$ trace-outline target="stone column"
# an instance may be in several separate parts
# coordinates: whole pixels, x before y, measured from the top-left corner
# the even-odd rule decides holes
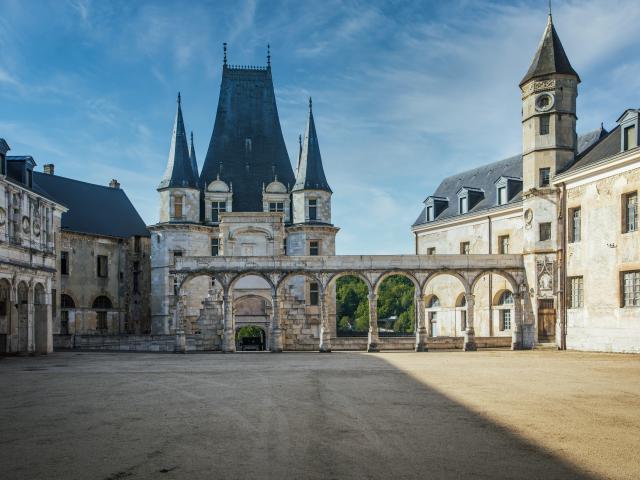
[[[427,344],[428,332],[425,323],[425,318],[424,299],[420,292],[416,292],[415,299],[416,342],[415,349],[416,352],[427,352],[428,350]]]
[[[464,345],[463,347],[464,351],[477,351],[477,346],[475,340],[474,320],[474,316],[475,296],[472,294],[465,294],[466,303],[467,309],[467,328],[464,335]]]
[[[369,326],[368,337],[367,352],[379,352],[379,338],[377,320],[377,296],[374,292],[368,295],[369,305]]]
[[[513,293],[514,309],[514,319],[512,327],[512,341],[511,350],[521,350],[523,347],[522,341],[523,329],[522,325],[523,321],[523,315],[522,294],[515,292]]]
[[[53,315],[52,294],[51,289],[49,284],[49,291],[46,296],[46,332],[45,330],[46,339],[45,343],[46,347],[46,353],[53,353]]]
[[[233,325],[233,321],[231,307],[231,300],[228,292],[223,292],[223,323],[224,327],[223,334],[223,352],[228,353],[233,353],[236,351],[235,336],[235,330]]]
[[[27,350],[30,355],[35,355],[34,323],[34,288],[32,284],[28,285],[27,304]]]
[[[176,303],[174,311],[174,316],[175,340],[175,353],[186,353],[186,337],[184,327],[184,313],[183,302],[180,298]]]
[[[272,296],[272,300],[273,308],[272,317],[270,349],[272,353],[281,353],[283,350],[283,336],[281,327],[280,314],[280,300],[279,296],[275,292]]]
[[[325,294],[324,289],[320,294],[320,313],[321,317],[320,334],[320,338],[319,351],[322,353],[327,353],[331,352],[331,346],[330,329],[328,323],[328,317]]]

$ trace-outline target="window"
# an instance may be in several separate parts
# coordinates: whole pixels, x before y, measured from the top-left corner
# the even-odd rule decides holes
[[[569,210],[569,219],[570,223],[569,240],[570,243],[579,242],[581,239],[581,211],[580,206]]]
[[[174,218],[179,219],[181,219],[183,215],[183,196],[181,195],[175,195],[174,198]]]
[[[174,251],[173,252],[173,264],[175,265],[176,258],[181,257],[183,256],[183,252],[178,250]]]
[[[133,264],[133,280],[132,284],[133,288],[133,293],[139,293],[139,282],[140,266],[140,262],[138,261],[134,261]]]
[[[503,187],[499,187],[497,192],[498,194],[498,205],[503,205],[507,203],[507,188],[508,187],[504,186]]]
[[[134,239],[134,252],[136,253],[140,253],[141,249],[141,237],[139,236],[135,236]]]
[[[72,298],[72,297],[67,294],[61,294],[61,308],[64,309],[74,309],[75,307],[75,303]]]
[[[97,317],[97,329],[100,330],[107,330],[107,312],[105,311],[98,311],[97,313],[96,311]]]
[[[69,273],[69,253],[66,251],[61,251],[60,264],[60,270],[62,275],[68,275]]]
[[[433,206],[430,206],[426,207],[426,220],[429,221],[433,221]]]
[[[312,256],[317,256],[321,253],[319,253],[320,249],[319,245],[319,241],[310,241],[309,244],[309,255]]]
[[[460,311],[461,317],[461,327],[460,325],[461,331],[466,331],[467,327],[467,312],[466,310],[462,310]]]
[[[106,296],[102,295],[103,296],[97,296],[92,305],[92,308],[96,310],[104,310],[113,308],[111,300]]]
[[[509,235],[498,236],[498,242],[499,254],[508,254],[509,252]]]
[[[511,329],[511,313],[512,313],[510,309],[504,309],[500,310],[500,330],[502,331]]]
[[[466,197],[463,197],[459,198],[459,214],[463,214],[467,213],[468,209],[468,198]]]
[[[319,305],[319,284],[315,282],[311,282],[309,286],[309,293],[310,291],[309,297],[310,305],[315,306]]]
[[[623,232],[626,233],[636,231],[638,228],[638,209],[637,192],[634,192],[623,195]]]
[[[174,296],[178,296],[179,294],[179,288],[178,279],[175,275],[173,278],[173,294]]]
[[[315,199],[310,199],[309,202],[308,208],[308,212],[309,220],[313,221],[317,220],[317,200]]]
[[[283,255],[287,255],[287,243],[286,239],[287,238],[283,239]]]
[[[439,308],[440,306],[439,298],[435,295],[432,295],[427,304],[427,308]]]
[[[97,258],[97,276],[103,278],[109,277],[108,276],[108,256],[98,255]]]
[[[436,247],[431,247],[427,248],[427,255],[435,255],[436,253]]]
[[[539,186],[542,187],[548,187],[550,184],[550,168],[546,167],[548,168],[541,168],[539,171]]]
[[[624,128],[624,151],[637,147],[637,140],[636,127],[637,126],[634,125]]]
[[[549,134],[550,115],[542,115],[540,116],[539,117],[539,134],[541,135],[545,135]]]
[[[226,202],[222,201],[211,202],[211,221],[214,222],[219,222],[220,220],[220,213],[226,212]]]
[[[551,239],[551,223],[546,222],[548,223],[540,223],[539,226],[539,240],[542,241],[547,241]]]
[[[470,253],[470,242],[461,242],[460,245],[460,254],[467,255],[471,254]]]
[[[219,239],[217,238],[211,238],[211,256],[218,256],[219,254]]]
[[[622,284],[623,296],[623,307],[640,306],[640,271],[635,271],[623,272],[622,276],[623,286]]]
[[[583,307],[583,300],[584,296],[583,289],[583,277],[569,277],[569,289],[568,308],[579,308]]]
[[[269,212],[284,212],[284,203],[282,202],[273,202],[269,203]]]

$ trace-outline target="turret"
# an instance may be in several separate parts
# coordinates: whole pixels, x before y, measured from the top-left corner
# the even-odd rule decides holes
[[[195,160],[195,151],[192,158],[189,151],[181,107],[181,97],[178,93],[177,109],[172,136],[168,161],[165,173],[157,189],[161,196],[160,217],[160,223],[171,222],[198,222],[200,218],[199,209],[200,204],[197,172],[197,165],[194,170]]]
[[[307,127],[301,146],[295,184],[292,190],[293,202],[293,224],[310,223],[320,223],[331,224],[331,199],[332,191],[326,179],[323,167],[313,114],[311,97],[309,103],[309,111]]]

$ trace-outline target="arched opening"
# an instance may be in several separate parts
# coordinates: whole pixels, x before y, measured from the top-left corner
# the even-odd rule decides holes
[[[283,277],[277,286],[278,296],[280,303],[280,322],[283,333],[283,349],[297,349],[300,344],[307,344],[318,343],[320,337],[321,317],[320,307],[322,291],[320,280],[312,273],[295,272]],[[328,319],[331,335],[335,336],[335,322],[330,321],[335,317],[335,295],[335,291],[332,287],[326,291]]]
[[[106,296],[97,296],[92,305],[92,309],[96,312],[96,324],[95,329],[98,333],[102,334],[106,334],[114,328],[110,328],[109,321],[109,311],[113,308],[111,300]]]
[[[271,302],[263,296],[255,294],[245,294],[245,295],[235,298],[233,304],[233,313],[235,329],[237,331],[247,328],[252,327],[260,329],[266,334],[261,345],[263,349],[269,348],[269,333],[271,325],[271,317],[272,309]],[[236,344],[236,349],[240,349],[240,345]],[[236,341],[239,339],[236,334]]]
[[[10,339],[12,327],[10,297],[11,287],[9,282],[5,279],[0,279],[0,354],[10,351]]]
[[[187,277],[181,286],[176,285],[172,308],[176,306],[178,299],[178,292],[182,303],[182,327],[186,334],[196,334],[211,338],[216,337],[220,339],[219,333],[223,327],[223,285],[214,277],[206,273],[202,273]],[[170,324],[169,331],[173,330],[178,327],[172,323],[176,320],[172,316],[169,320]]]
[[[338,337],[343,336],[350,336],[367,337],[369,328],[369,303],[368,299],[369,291],[369,287],[365,281],[360,277],[352,274],[342,274],[333,278],[330,282],[335,282],[336,296],[336,332]]]
[[[75,315],[73,311],[76,307],[73,299],[70,295],[66,294],[61,294],[61,311],[60,330],[60,334],[66,335],[75,330],[74,328],[69,329],[72,322],[71,317]]]
[[[433,274],[428,278],[423,288],[425,311],[425,325],[430,336],[451,337],[462,337],[466,328],[466,303],[465,294],[468,288],[468,284],[464,277],[454,271],[441,271]],[[437,300],[437,305],[429,306],[429,302]]]
[[[235,337],[236,341],[236,351],[263,351],[267,349],[267,333],[264,328],[254,325],[246,325],[237,328]]]
[[[35,285],[34,292],[34,320],[33,322],[35,351],[39,353],[47,353],[47,339],[48,329],[47,314],[46,295],[45,290],[42,284],[39,283]]]
[[[19,283],[17,291],[18,311],[18,352],[26,352],[28,348],[28,288],[26,283],[23,281]]]
[[[511,336],[511,326],[514,316],[512,293],[517,287],[515,281],[508,273],[497,270],[488,270],[477,275],[472,284],[472,291],[475,300],[474,311],[474,328],[476,337],[506,337]],[[512,302],[510,306],[500,303],[504,300],[508,301]],[[508,329],[503,328],[506,320]]]
[[[512,292],[508,290],[503,290],[497,294],[494,304],[496,308],[497,321],[499,330],[499,332],[506,332],[511,335],[512,324],[514,313],[514,301]]]
[[[415,280],[405,274],[398,273],[387,275],[380,280],[376,286],[377,300],[377,316],[379,336],[415,336]]]

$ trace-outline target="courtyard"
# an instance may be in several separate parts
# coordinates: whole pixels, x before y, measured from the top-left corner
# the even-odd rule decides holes
[[[547,351],[504,351],[417,353],[282,353],[195,354],[191,355],[69,352],[36,357],[9,357],[0,360],[0,464],[3,478],[11,479],[238,478],[291,479],[530,478],[543,479],[586,478],[640,478],[640,356]]]

